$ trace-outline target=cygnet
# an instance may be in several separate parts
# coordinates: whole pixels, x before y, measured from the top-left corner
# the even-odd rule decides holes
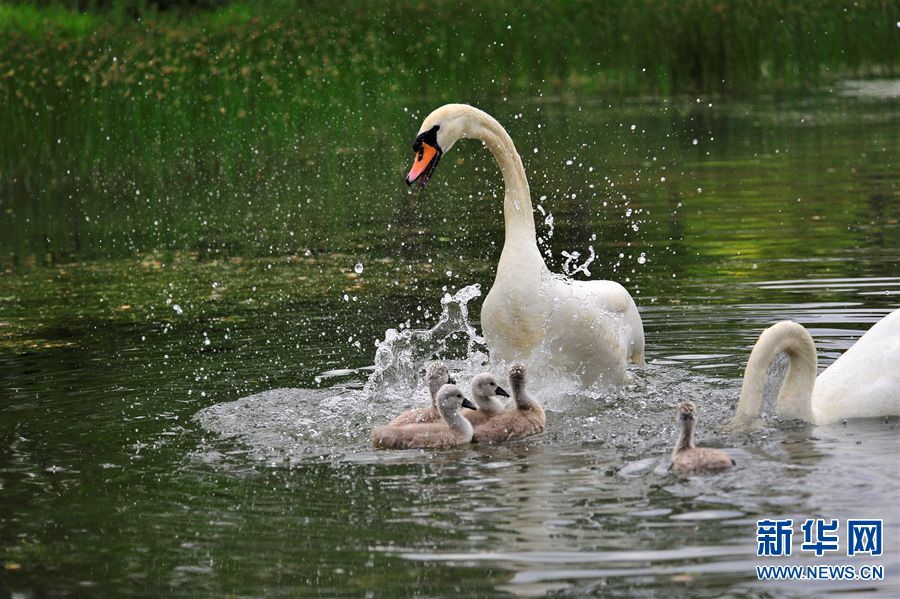
[[[377,448],[388,449],[434,448],[438,449],[447,448],[469,443],[473,435],[473,427],[459,412],[460,405],[473,409],[477,408],[462,393],[456,385],[445,384],[437,392],[437,406],[442,418],[441,422],[411,424],[403,426],[386,425],[375,428],[372,434],[373,445]]]

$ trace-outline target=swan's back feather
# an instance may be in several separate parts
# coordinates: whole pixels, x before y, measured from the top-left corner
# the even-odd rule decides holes
[[[851,418],[879,417],[900,414],[900,310],[896,310],[875,324],[842,355],[816,378],[812,399],[816,416],[816,424],[828,424]]]
[[[617,323],[616,330],[621,344],[626,350],[626,358],[640,366],[645,366],[644,355],[645,338],[641,319],[634,300],[622,285],[613,281],[593,280],[595,281],[577,281],[573,283],[593,293],[594,298],[602,297],[607,301],[595,307],[600,311],[610,311],[621,320]]]
[[[556,298],[546,325],[546,338],[551,363],[577,373],[587,384],[601,378],[604,383],[616,385],[627,382],[626,364],[630,360],[640,365],[644,365],[644,335],[641,318],[631,297],[621,285],[612,281],[572,281],[559,277],[548,283],[546,294]]]

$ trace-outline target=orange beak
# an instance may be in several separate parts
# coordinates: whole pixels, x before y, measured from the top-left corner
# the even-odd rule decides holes
[[[412,167],[406,179],[407,185],[410,185],[424,175],[420,184],[424,187],[437,164],[440,154],[437,148],[425,142],[422,142]]]

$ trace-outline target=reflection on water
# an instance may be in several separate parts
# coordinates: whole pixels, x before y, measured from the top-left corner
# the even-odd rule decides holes
[[[873,101],[855,111],[803,102],[777,110],[737,105],[687,117],[673,108],[542,105],[548,127],[520,135],[520,149],[541,146],[528,162],[536,202],[553,215],[552,238],[544,245],[561,267],[564,251],[594,246],[594,275],[622,280],[634,292],[647,332],[648,366],[620,391],[580,390],[550,373],[534,371],[532,385],[548,409],[547,431],[537,437],[497,447],[471,446],[443,452],[377,452],[369,447],[369,429],[426,397],[419,369],[435,356],[448,360],[463,386],[484,366],[502,374],[504,365],[487,363],[477,336],[480,301],[468,283],[489,287],[499,247],[486,241],[499,233],[500,220],[477,148],[431,183],[428,210],[409,205],[406,195],[342,237],[323,232],[328,251],[257,257],[167,254],[58,263],[32,248],[34,260],[5,262],[0,282],[0,549],[4,591],[24,596],[106,594],[294,596],[303,593],[396,595],[501,594],[752,596],[895,589],[900,572],[897,460],[900,438],[897,418],[814,427],[770,417],[753,434],[724,430],[737,402],[743,365],[761,329],[783,318],[798,320],[811,331],[824,369],[899,301],[896,129],[884,125],[897,117]],[[791,585],[755,581],[755,521],[762,517],[885,518],[885,555],[886,581]],[[682,479],[668,472],[667,461],[675,437],[674,408],[684,398],[698,403],[698,443],[727,449],[739,466],[719,476]],[[571,139],[587,131],[594,141],[571,166]],[[630,199],[590,190],[609,175]],[[847,563],[851,558],[798,555],[790,563]],[[649,134],[621,153],[632,122]],[[478,243],[449,244],[450,233]],[[468,302],[440,303],[464,291]],[[373,192],[395,199],[395,188]]]

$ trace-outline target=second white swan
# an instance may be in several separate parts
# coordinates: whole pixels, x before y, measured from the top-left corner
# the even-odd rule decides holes
[[[756,419],[762,411],[766,373],[773,359],[781,352],[788,355],[790,362],[775,403],[775,411],[779,416],[803,420],[816,425],[831,424],[846,419],[900,415],[900,310],[896,310],[879,321],[851,347],[817,377],[817,356],[812,337],[802,325],[792,321],[781,321],[763,331],[752,351],[745,370],[740,399],[732,425],[742,427]]]
[[[413,146],[417,158],[406,180],[409,185],[418,180],[423,186],[431,176],[440,158],[458,139],[469,138],[481,140],[496,158],[505,182],[504,212],[505,239],[493,285],[482,306],[481,323],[487,344],[495,356],[505,361],[528,360],[536,349],[543,346],[549,363],[578,375],[585,385],[599,380],[608,385],[617,385],[628,381],[626,365],[629,360],[644,366],[644,334],[641,319],[631,295],[619,284],[612,281],[577,281],[549,272],[537,246],[529,187],[521,160],[509,135],[495,119],[483,111],[465,104],[448,104],[437,109],[425,119]]]

